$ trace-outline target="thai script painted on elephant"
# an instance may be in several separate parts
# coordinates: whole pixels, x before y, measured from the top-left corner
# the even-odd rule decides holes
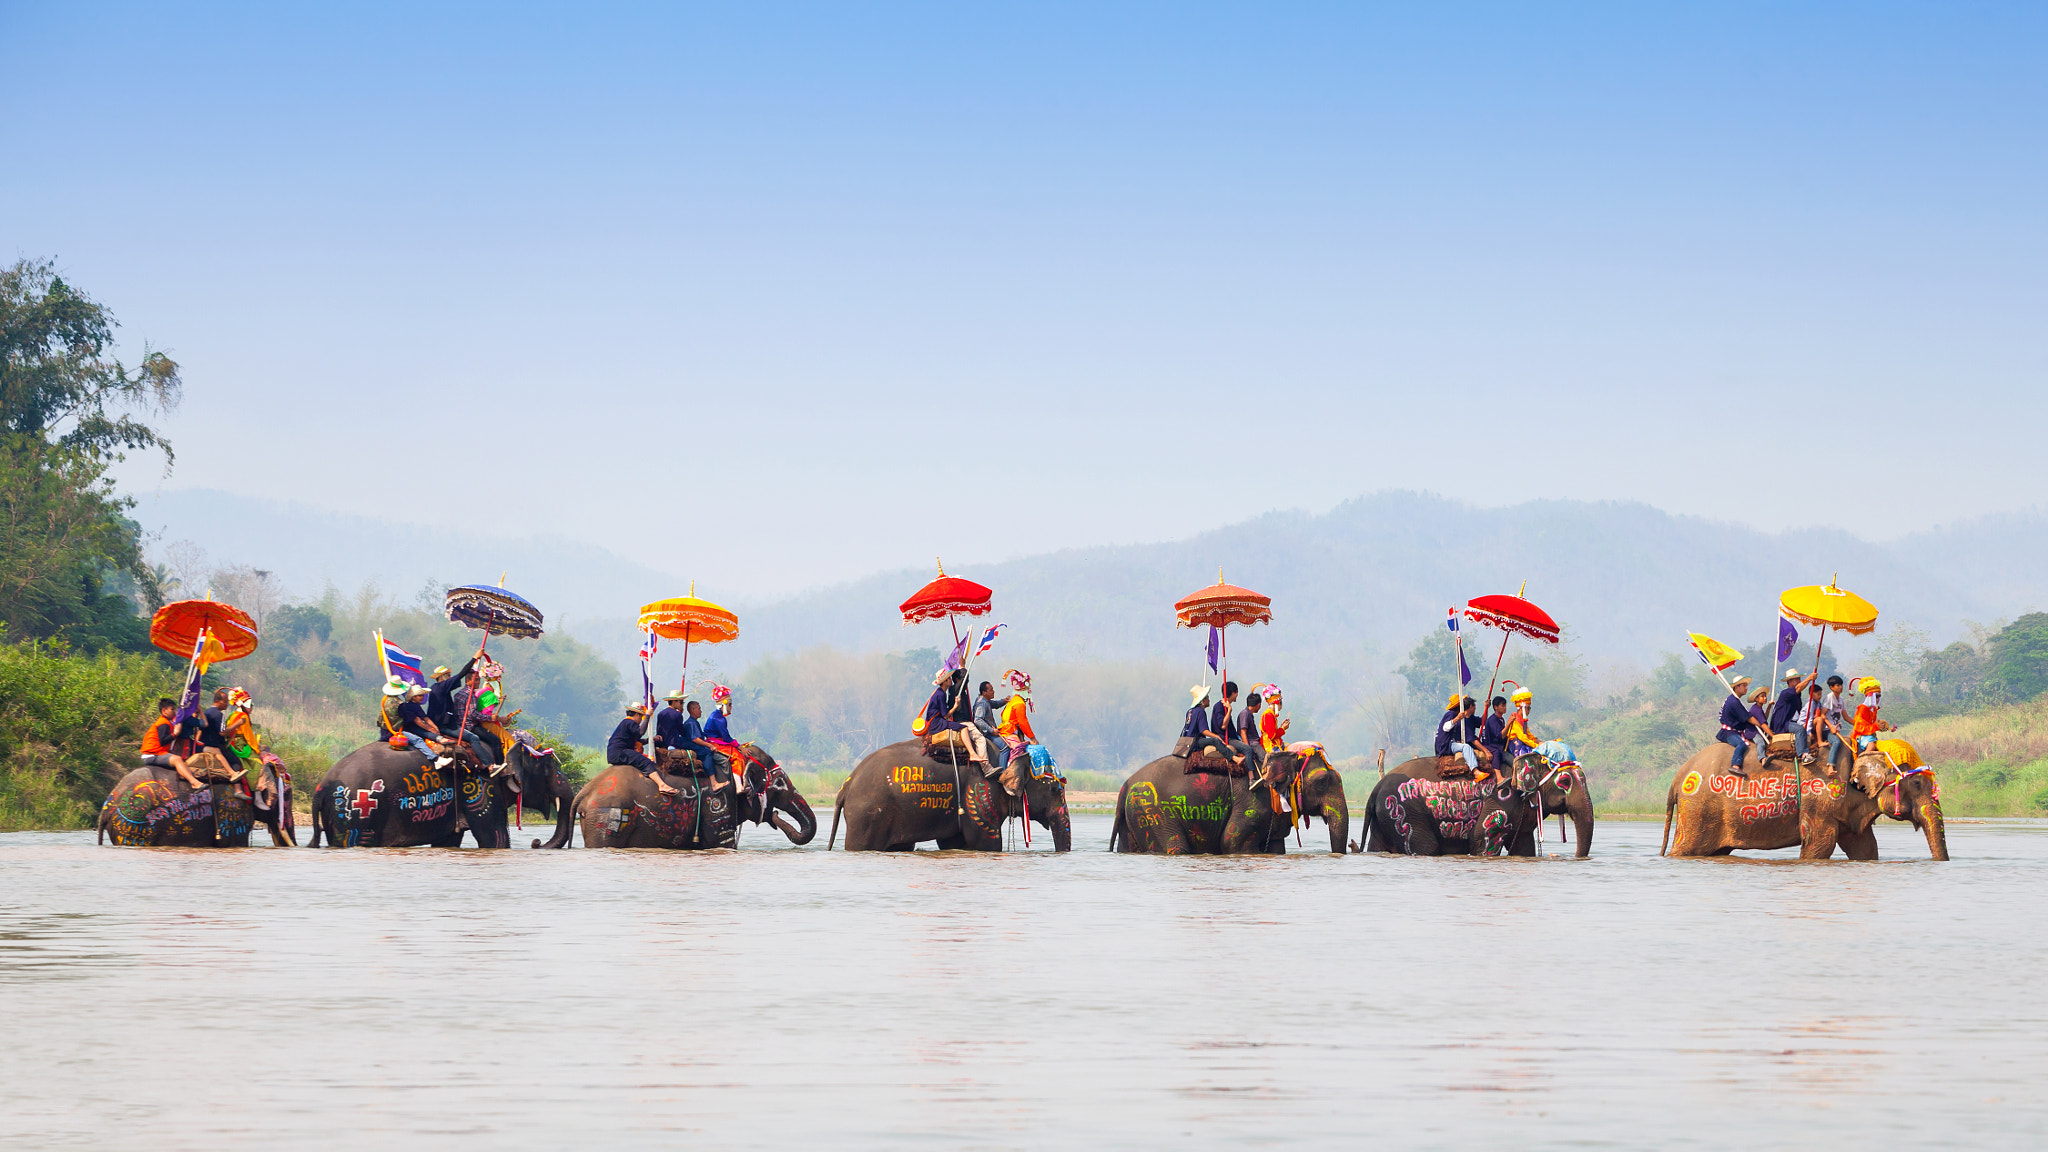
[[[1730,775],[1717,775],[1707,780],[1709,791],[1730,799],[1755,801],[1774,800],[1793,795],[1798,786],[1793,775],[1775,775],[1752,778],[1747,778]],[[1803,781],[1804,795],[1818,795],[1824,793],[1829,782],[1821,778]]]
[[[200,789],[162,804],[148,813],[147,823],[154,825],[168,821],[175,825],[187,825],[210,817],[213,813],[213,790],[209,787]]]
[[[1195,802],[1184,796],[1176,795],[1167,798],[1163,804],[1164,811],[1182,821],[1224,821],[1230,816],[1231,800],[1227,797],[1217,797],[1205,803]]]
[[[408,795],[397,797],[396,808],[412,813],[410,818],[414,823],[427,822],[438,819],[447,813],[454,799],[454,789],[446,785],[420,795]]]
[[[924,769],[920,766],[897,766],[890,770],[889,779],[890,783],[898,786],[923,782],[925,778]]]
[[[1431,781],[1411,779],[1403,782],[1394,791],[1400,801],[1420,799],[1437,822],[1440,836],[1461,839],[1470,837],[1476,828],[1481,814],[1484,789],[1468,781]]]
[[[1131,786],[1128,796],[1130,803],[1136,810],[1129,817],[1133,827],[1156,827],[1161,819],[1156,786],[1149,782],[1140,782]]]
[[[420,793],[432,791],[444,787],[440,772],[431,766],[421,771],[404,774],[401,786],[407,793]]]

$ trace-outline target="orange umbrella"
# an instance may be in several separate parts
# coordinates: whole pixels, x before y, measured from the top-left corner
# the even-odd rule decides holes
[[[1219,629],[1221,636],[1222,673],[1227,681],[1227,626],[1231,624],[1250,625],[1271,622],[1270,598],[1245,588],[1225,583],[1220,568],[1216,585],[1205,587],[1178,600],[1174,605],[1178,626],[1189,628],[1209,626]]]
[[[737,617],[733,612],[714,603],[695,597],[693,582],[688,596],[657,601],[643,606],[638,623],[640,629],[668,639],[681,639],[685,645],[682,688],[687,691],[687,666],[689,647],[692,642],[721,643],[735,639],[739,631]]]
[[[170,602],[158,610],[151,620],[150,639],[155,646],[169,653],[191,659],[199,645],[201,634],[206,632],[211,638],[203,655],[208,662],[228,661],[248,656],[258,648],[259,630],[249,614],[230,604],[209,599]]]

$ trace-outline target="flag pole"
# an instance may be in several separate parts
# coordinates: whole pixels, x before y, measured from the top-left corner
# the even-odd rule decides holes
[[[373,638],[386,685],[392,677],[380,627],[380,629],[373,630]]]

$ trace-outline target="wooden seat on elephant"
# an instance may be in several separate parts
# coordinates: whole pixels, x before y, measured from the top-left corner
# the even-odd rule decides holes
[[[187,768],[200,780],[210,783],[230,783],[241,778],[245,774],[239,770],[226,767],[212,757],[195,756],[187,760]]]
[[[1216,754],[1213,750],[1205,748],[1199,753],[1186,757],[1184,771],[1185,775],[1207,774],[1212,775],[1224,775],[1241,778],[1248,775],[1249,769],[1247,765],[1234,764],[1227,758]]]
[[[923,742],[922,750],[924,755],[933,760],[949,762],[956,761],[964,762],[970,758],[972,749],[963,731],[950,729],[928,734]]]

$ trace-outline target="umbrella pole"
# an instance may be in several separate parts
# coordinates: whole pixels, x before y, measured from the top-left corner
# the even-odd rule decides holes
[[[454,737],[459,741],[466,739],[463,734],[466,729],[467,721],[475,696],[474,692],[466,694],[463,714]],[[485,652],[490,634],[486,627],[475,658],[481,660]]]
[[[1803,783],[1803,761],[1795,756],[1795,784],[1798,801],[1800,848],[1803,856],[1806,846],[1806,798]],[[1816,659],[1814,675],[1817,681],[1825,638],[1826,626],[1822,625],[1816,640]],[[1856,752],[1852,746],[1852,757]]]
[[[1490,710],[1491,702],[1498,679],[1498,672],[1504,659],[1505,648],[1513,633],[1509,633],[1504,636],[1500,651],[1497,655],[1496,665],[1487,692],[1487,700],[1486,707]]]

